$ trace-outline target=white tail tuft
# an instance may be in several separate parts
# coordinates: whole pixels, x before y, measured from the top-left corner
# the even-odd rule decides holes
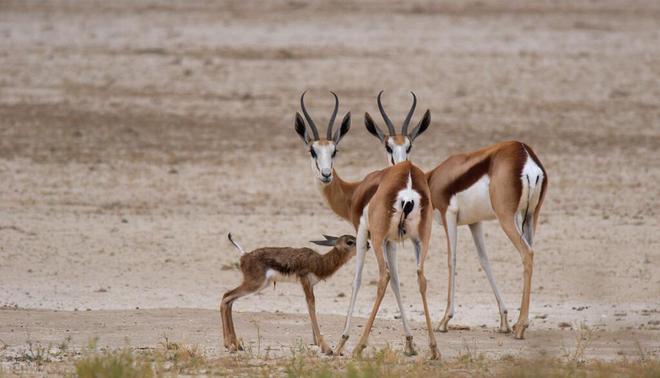
[[[234,246],[241,254],[241,255],[245,254],[245,252],[239,244],[232,239],[232,234],[230,233],[228,233],[228,238],[229,240]]]

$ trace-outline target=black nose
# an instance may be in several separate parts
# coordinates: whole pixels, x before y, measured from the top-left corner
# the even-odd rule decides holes
[[[325,178],[330,178],[331,174],[331,173],[326,175],[325,173],[322,173],[322,177]]]

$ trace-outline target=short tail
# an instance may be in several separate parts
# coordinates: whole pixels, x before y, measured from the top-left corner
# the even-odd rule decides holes
[[[406,233],[405,225],[405,221],[414,208],[415,204],[413,200],[402,200],[401,203],[402,212],[401,216],[399,220],[398,231],[398,236],[400,239],[404,237]]]
[[[229,240],[233,245],[241,254],[241,255],[245,254],[245,252],[239,244],[233,240],[232,235],[231,233],[228,233],[228,238]]]
[[[406,228],[406,222],[414,211],[417,213],[419,212],[420,194],[412,188],[412,178],[409,172],[406,188],[401,190],[397,195],[396,202],[394,205],[394,209],[396,213],[400,213],[398,224],[398,235],[399,240],[403,240],[408,231]]]
[[[523,147],[528,157],[527,157],[533,164],[528,167],[528,163],[525,164],[521,177],[522,183],[522,193],[521,200],[525,197],[526,201],[524,211],[522,214],[522,220],[520,229],[521,237],[525,237],[528,244],[531,246],[532,235],[526,235],[526,227],[531,220],[536,210],[539,203],[543,188],[543,182],[545,179],[545,173],[541,168],[537,162],[533,161],[530,154],[525,147]]]

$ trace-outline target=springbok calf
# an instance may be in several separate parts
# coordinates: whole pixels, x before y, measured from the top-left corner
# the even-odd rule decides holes
[[[304,106],[304,92],[301,98],[301,107],[307,123],[296,113],[295,130],[309,149],[312,167],[318,179],[318,187],[327,204],[336,214],[352,223],[357,231],[356,268],[349,307],[342,337],[334,353],[341,354],[349,337],[351,320],[360,286],[365,255],[368,248],[367,241],[371,239],[379,270],[377,294],[371,313],[360,339],[353,352],[354,356],[359,356],[366,346],[370,331],[389,282],[396,298],[406,338],[405,353],[411,356],[416,353],[400,293],[400,286],[396,261],[396,240],[411,239],[415,247],[418,282],[427,324],[431,358],[436,359],[439,355],[426,300],[426,279],[424,275],[424,262],[428,252],[432,221],[432,210],[428,185],[422,170],[407,162],[370,173],[361,182],[347,182],[342,180],[333,168],[333,163],[337,150],[337,145],[350,128],[350,112],[345,115],[340,129],[332,135],[332,126],[338,110],[339,101],[335,93],[335,106],[331,116],[326,138],[321,138],[314,122]]]
[[[332,350],[326,343],[321,334],[316,315],[315,304],[315,298],[313,288],[319,281],[325,280],[331,276],[342,266],[355,255],[355,237],[348,235],[344,235],[338,238],[325,235],[325,240],[311,242],[320,245],[334,247],[327,253],[322,255],[309,248],[260,248],[247,253],[235,242],[229,233],[228,238],[241,254],[240,266],[243,276],[243,281],[239,286],[225,293],[221,302],[220,310],[223,328],[224,346],[231,351],[242,350],[237,338],[233,323],[232,308],[234,301],[241,297],[260,291],[272,283],[298,281],[301,285],[305,295],[312,326],[314,344],[321,348],[322,353],[332,354]]]
[[[500,312],[500,332],[510,332],[507,316],[507,311],[495,282],[486,251],[482,226],[483,221],[497,219],[504,232],[521,255],[524,270],[523,291],[519,317],[514,327],[514,334],[517,339],[522,339],[528,323],[531,282],[533,266],[533,238],[547,187],[548,180],[546,172],[540,160],[529,146],[516,140],[500,143],[469,153],[452,155],[434,169],[426,173],[434,209],[438,210],[447,237],[449,274],[447,308],[437,330],[447,332],[449,321],[454,314],[457,225],[469,225],[481,265],[493,290]],[[365,115],[366,129],[386,144],[390,162],[394,164],[407,160],[412,146],[412,142],[419,132],[407,134],[407,127],[415,107],[415,102],[406,118],[402,132],[398,136],[381,103],[379,93],[378,100],[379,109],[388,127],[390,134],[385,136],[369,115]],[[424,121],[431,122],[428,109],[421,122],[423,132],[428,126]],[[397,144],[390,147],[389,143]]]

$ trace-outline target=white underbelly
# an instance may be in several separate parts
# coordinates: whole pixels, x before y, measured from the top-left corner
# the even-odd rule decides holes
[[[298,282],[298,276],[296,275],[291,275],[283,274],[273,269],[268,269],[266,273],[266,277],[268,281],[272,283],[293,282]]]
[[[492,207],[489,191],[489,176],[485,175],[476,182],[465,190],[454,195],[450,201],[449,211],[455,211],[457,215],[457,221],[458,225],[467,225],[482,221],[495,219],[496,217]]]
[[[276,270],[272,269],[268,269],[266,273],[266,279],[268,283],[280,283],[284,282],[295,283],[300,281],[298,275],[294,274],[289,275],[280,273]],[[307,277],[312,285],[314,285],[320,281],[320,278],[312,273],[308,273]]]

